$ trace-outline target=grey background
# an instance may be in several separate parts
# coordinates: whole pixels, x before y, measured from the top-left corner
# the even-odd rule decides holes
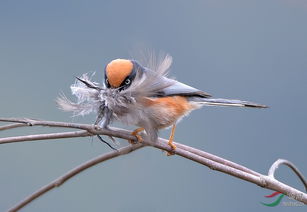
[[[61,91],[70,96],[69,87],[76,76],[86,72],[97,71],[96,81],[102,81],[104,66],[112,59],[129,57],[129,51],[145,47],[170,53],[174,58],[171,75],[177,79],[219,97],[244,99],[266,104],[272,107],[266,110],[210,107],[195,111],[177,126],[176,140],[237,162],[262,173],[266,173],[271,164],[278,158],[286,158],[297,164],[303,173],[307,176],[306,158],[306,138],[307,38],[307,3],[303,0],[241,0],[166,1],[162,0],[150,1],[40,1],[36,0],[22,1],[0,0],[0,81],[1,117],[27,117],[61,121],[73,121],[92,124],[96,116],[72,119],[70,113],[63,113],[57,109],[54,100]],[[271,209],[258,202],[273,202],[263,197],[272,192],[178,157],[167,157],[159,150],[147,148],[96,166],[72,179],[63,186],[50,192],[26,207],[23,211],[217,211],[306,211],[306,206],[289,208],[281,205]],[[81,138],[76,139],[41,141],[0,145],[0,211],[4,210],[34,191],[80,163],[111,150],[96,139]],[[1,137],[46,132],[55,132],[57,129],[31,128],[1,132]],[[279,179],[302,190],[303,186],[289,170],[283,167],[277,173]],[[170,130],[164,130],[160,136],[167,137]],[[283,201],[292,201],[285,197]]]

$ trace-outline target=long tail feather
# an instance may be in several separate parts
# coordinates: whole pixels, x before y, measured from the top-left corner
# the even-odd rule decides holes
[[[268,108],[268,106],[261,104],[251,102],[247,101],[237,100],[226,99],[216,98],[218,99],[210,98],[192,98],[191,101],[195,101],[194,102],[209,106],[229,106],[240,107],[244,107],[263,108]]]

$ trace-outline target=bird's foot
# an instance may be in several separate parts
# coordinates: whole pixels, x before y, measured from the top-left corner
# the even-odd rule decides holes
[[[172,151],[173,151],[177,148],[175,144],[173,143],[173,139],[171,139],[168,141],[168,145],[171,147]],[[171,156],[175,154],[176,153],[172,152],[168,151],[167,154],[167,156]]]
[[[139,128],[138,128],[131,133],[131,135],[135,136],[137,138],[137,142],[143,142],[143,138],[137,133],[139,133],[145,129],[141,127]],[[135,144],[136,142],[133,140],[129,140],[127,141],[131,144]]]

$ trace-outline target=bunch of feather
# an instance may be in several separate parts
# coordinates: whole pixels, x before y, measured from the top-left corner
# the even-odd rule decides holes
[[[100,93],[104,91],[106,89],[104,88],[99,86],[99,84],[91,81],[89,76],[87,75],[89,74],[83,74],[82,77],[76,79],[75,83],[74,84],[70,86],[72,94],[76,96],[77,98],[77,102],[73,102],[68,99],[64,94],[62,94],[58,97],[56,101],[60,109],[67,111],[73,112],[74,117],[75,116],[86,115],[93,112],[98,112],[99,108],[103,103],[103,99],[100,98]]]

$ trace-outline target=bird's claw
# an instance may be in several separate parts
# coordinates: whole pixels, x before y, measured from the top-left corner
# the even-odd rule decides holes
[[[138,128],[132,132],[131,135],[135,136],[137,141],[133,140],[129,140],[127,141],[131,144],[135,144],[137,142],[143,142],[143,139],[138,133],[144,130],[144,128]]]
[[[170,140],[169,139],[168,144],[171,148],[172,150],[172,152],[168,151],[167,152],[166,156],[167,154],[167,156],[171,156],[175,154],[173,151],[177,149],[175,148],[177,148],[175,144],[172,144],[174,143]]]

